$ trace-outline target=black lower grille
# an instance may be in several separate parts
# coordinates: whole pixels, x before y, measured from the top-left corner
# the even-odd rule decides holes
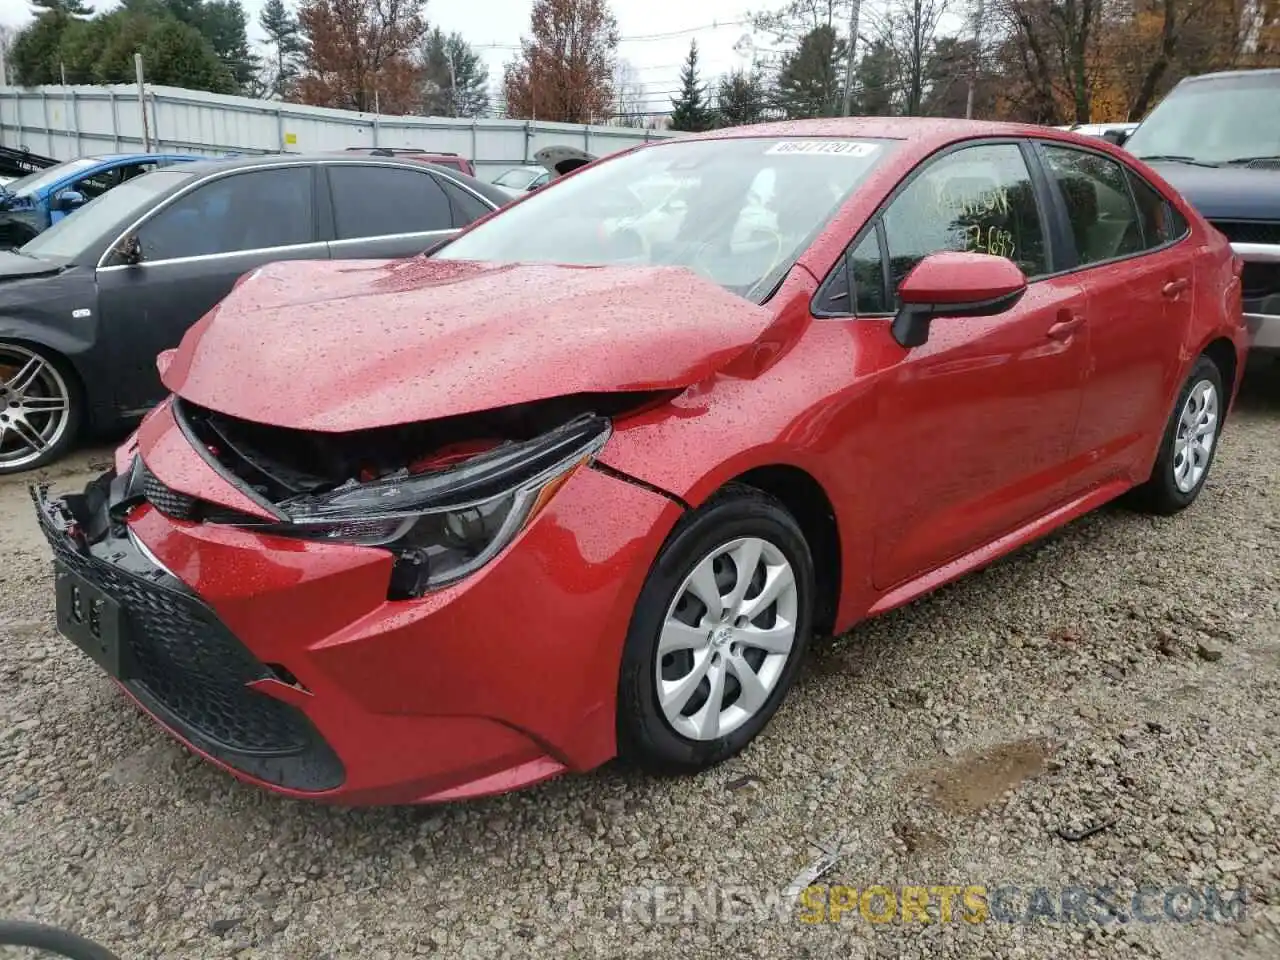
[[[1232,242],[1238,243],[1280,244],[1280,222],[1240,220],[1214,220],[1210,223]]]
[[[1280,263],[1246,262],[1241,277],[1243,296],[1246,300],[1267,297],[1280,293]]]
[[[147,501],[163,514],[172,518],[182,520],[196,520],[197,498],[169,488],[151,473],[149,469],[143,466],[143,479],[142,492]]]
[[[244,647],[211,609],[170,576],[149,562],[126,536],[111,536],[87,556],[65,533],[55,528],[42,510],[41,523],[58,561],[93,584],[121,605],[130,668],[122,682],[149,709],[198,748],[237,769],[271,783],[300,790],[317,791],[338,787],[345,777],[342,764],[302,711],[245,686],[250,682],[274,675]],[[150,567],[148,578],[123,567]]]

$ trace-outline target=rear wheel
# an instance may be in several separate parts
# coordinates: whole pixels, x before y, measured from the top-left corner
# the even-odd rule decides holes
[[[810,637],[815,576],[809,548],[795,520],[776,499],[752,488],[733,485],[688,517],[660,554],[642,590],[626,641],[620,680],[618,726],[620,754],[642,766],[661,772],[693,772],[713,765],[741,751],[771,719],[793,681]]]
[[[1200,356],[1179,394],[1164,433],[1159,454],[1150,478],[1134,492],[1138,505],[1150,512],[1167,515],[1181,511],[1194,502],[1205,482],[1216,451],[1225,409],[1225,396],[1221,374],[1217,366],[1206,356]]]
[[[65,368],[61,359],[37,347],[0,340],[0,474],[16,473],[41,467],[61,457],[75,441],[81,420],[81,396],[76,380]]]

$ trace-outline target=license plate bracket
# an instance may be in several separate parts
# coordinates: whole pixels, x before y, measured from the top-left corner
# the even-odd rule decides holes
[[[119,604],[94,584],[62,563],[55,563],[56,618],[59,632],[87,654],[109,674],[118,679],[125,679],[129,676],[128,648],[122,628],[124,620]]]

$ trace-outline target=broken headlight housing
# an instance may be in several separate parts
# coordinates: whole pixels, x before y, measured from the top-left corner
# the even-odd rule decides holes
[[[455,582],[477,570],[504,549],[576,467],[592,459],[606,443],[612,427],[607,419],[589,414],[531,440],[504,444],[449,468],[414,475],[405,470],[371,482],[351,481],[326,493],[300,495],[277,504],[288,521],[258,528],[261,532],[388,549],[397,556],[389,593],[390,599],[408,599]]]

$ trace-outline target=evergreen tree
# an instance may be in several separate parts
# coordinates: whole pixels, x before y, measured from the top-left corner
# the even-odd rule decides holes
[[[426,37],[422,48],[423,86],[423,112],[428,115],[467,117],[477,117],[486,113],[489,105],[488,87],[488,72],[481,58],[459,33],[445,34],[437,26]]]
[[[843,92],[843,70],[847,45],[830,26],[823,25],[812,30],[803,36],[798,47],[782,57],[778,81],[777,100],[789,119],[840,115]]]
[[[734,126],[758,123],[763,119],[768,103],[764,81],[758,70],[750,71],[736,70],[720,79],[717,92],[717,118],[721,126]]]
[[[261,85],[262,96],[272,99],[283,99],[289,94],[300,71],[300,60],[306,49],[297,18],[282,0],[266,0],[259,17],[259,23],[266,36],[270,55],[266,59],[264,74]]]
[[[81,0],[31,0],[33,6],[37,15],[47,11],[60,11],[75,16],[90,16],[93,11]]]
[[[30,86],[61,83],[61,42],[73,19],[65,9],[53,8],[37,16],[34,22],[20,32],[14,40],[10,54],[14,82],[20,86]]]
[[[854,114],[866,116],[888,116],[894,114],[895,80],[897,73],[896,58],[892,47],[883,40],[876,40],[860,59],[855,70],[855,83]]]
[[[672,101],[673,112],[670,118],[670,130],[693,132],[711,129],[713,117],[707,103],[705,88],[700,81],[698,73],[698,56],[696,40],[694,40],[680,74],[681,90],[680,95]]]

